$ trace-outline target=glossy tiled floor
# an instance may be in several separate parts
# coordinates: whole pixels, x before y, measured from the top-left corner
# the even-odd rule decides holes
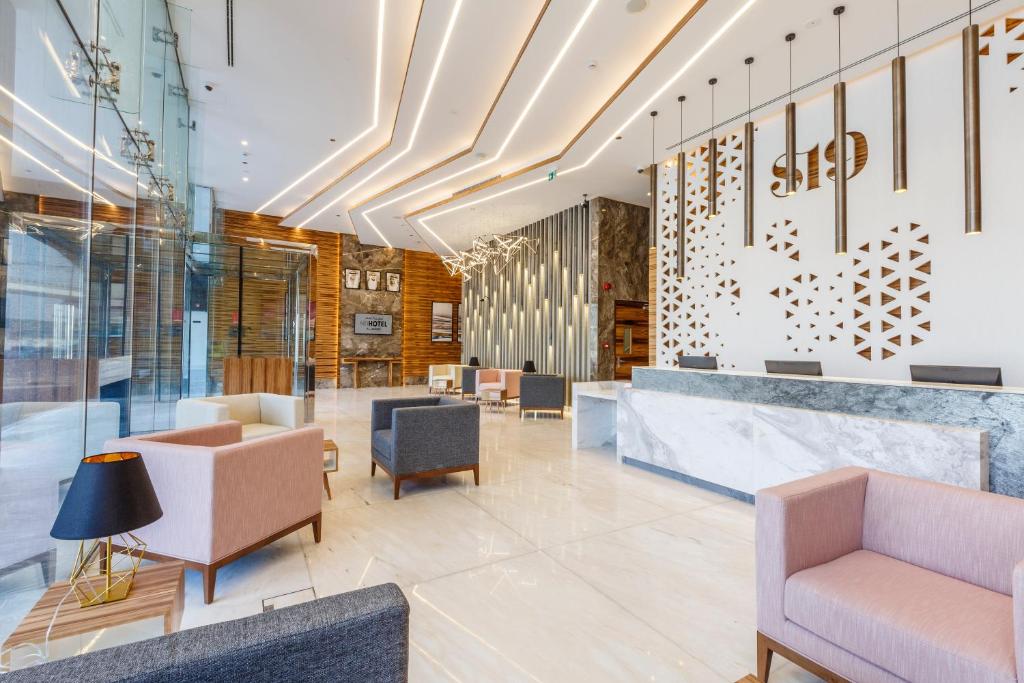
[[[520,421],[514,408],[503,414],[482,412],[481,485],[474,487],[471,472],[403,486],[402,500],[393,501],[387,477],[369,477],[369,402],[375,397],[424,394],[425,388],[319,391],[316,420],[340,446],[341,471],[330,476],[335,500],[324,500],[324,537],[317,545],[308,530],[292,535],[220,571],[215,603],[204,607],[198,574],[188,572],[185,627],[259,612],[265,599],[310,588],[321,596],[392,580],[402,587],[411,603],[411,681],[639,681],[734,682],[755,669],[753,507],[615,462],[612,451],[572,451],[569,420],[543,419]],[[780,683],[817,680],[780,661],[771,681]]]

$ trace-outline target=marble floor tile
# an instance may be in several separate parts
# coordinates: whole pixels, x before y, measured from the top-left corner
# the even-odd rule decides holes
[[[412,610],[410,679],[414,681],[454,680],[463,681],[556,681],[560,682],[683,681],[690,683],[723,683],[720,676],[542,553],[533,553],[415,586],[408,594]]]

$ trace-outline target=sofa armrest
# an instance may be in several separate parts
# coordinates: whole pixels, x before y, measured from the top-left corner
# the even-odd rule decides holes
[[[424,407],[409,407],[395,410],[393,420],[393,447],[396,474],[406,474],[475,464],[479,464],[479,407],[474,404],[459,402],[452,404]]]
[[[303,426],[305,421],[304,399],[299,397],[266,393],[259,393],[260,419],[261,423],[286,427],[290,429],[297,429]]]
[[[787,579],[799,571],[831,561],[861,548],[863,529],[864,502],[868,477],[868,470],[850,467],[844,468],[758,491],[756,495],[756,561],[758,629],[773,638],[781,639],[784,622],[784,590]]]
[[[378,683],[401,683],[408,680],[409,635],[409,604],[396,584],[385,584],[331,596],[239,619],[196,627],[156,638],[55,661],[3,675],[6,683],[48,680],[93,682],[159,680],[328,680],[348,683],[371,681]]]
[[[379,430],[392,428],[392,412],[397,408],[435,406],[439,403],[439,396],[424,396],[395,399],[379,399],[371,401],[371,432]]]
[[[140,452],[163,512],[161,519],[133,532],[147,543],[149,552],[205,563],[211,561],[214,459],[214,448],[138,438],[111,439],[104,444],[108,452],[131,451]]]
[[[215,447],[240,442],[242,438],[242,424],[232,419],[217,423],[134,436],[130,439],[137,440],[191,446]]]
[[[1024,559],[1015,565],[1012,577],[1012,593],[1013,615],[1016,670],[1018,681],[1024,680]]]
[[[212,560],[219,560],[321,512],[323,459],[323,429],[309,426],[214,449],[212,543]]]
[[[176,428],[192,427],[222,422],[230,419],[229,406],[209,401],[205,401],[201,399],[181,399],[176,403],[175,422]]]

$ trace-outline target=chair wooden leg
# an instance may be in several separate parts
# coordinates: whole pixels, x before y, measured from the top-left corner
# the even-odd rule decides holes
[[[315,543],[321,543],[322,527],[322,516],[318,515],[311,523]]]
[[[394,500],[398,500],[400,495],[400,487],[401,479],[395,477],[393,482]]]
[[[758,679],[760,683],[768,683],[773,652],[769,647],[766,639],[764,635],[759,632],[757,634],[757,657]]]
[[[376,475],[375,474],[375,473],[377,465],[375,461],[371,460],[371,477]]]
[[[475,465],[473,468],[474,481],[476,486],[479,486],[479,465]]]
[[[217,568],[210,565],[204,565],[202,569],[204,593],[204,604],[211,604],[214,599],[215,587]]]

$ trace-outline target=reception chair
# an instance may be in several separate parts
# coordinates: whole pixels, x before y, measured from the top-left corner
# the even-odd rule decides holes
[[[447,364],[428,365],[428,393],[446,393],[454,384],[454,373],[451,365]]]
[[[520,397],[520,382],[523,374],[521,370],[495,369],[478,370],[476,380],[476,395],[479,396],[484,390],[499,390],[503,392],[503,398],[508,400]]]
[[[239,421],[242,426],[242,441],[301,428],[304,424],[304,401],[302,397],[264,393],[252,393],[211,397],[182,399],[176,405],[176,428],[185,428],[219,423],[228,420]]]
[[[311,525],[315,541],[320,543],[323,460],[323,430],[315,426],[242,441],[243,426],[235,420],[221,423],[108,441],[105,450],[141,452],[164,514],[161,519],[133,533],[147,543],[146,557],[152,559],[178,559],[203,573],[205,603],[213,602],[217,569],[306,525]]]
[[[463,400],[468,396],[475,398],[476,394],[477,373],[484,368],[477,366],[461,366],[461,380],[460,395]]]
[[[565,377],[558,375],[523,374],[520,379],[520,418],[526,411],[557,411],[560,418],[564,418],[565,388]]]
[[[1024,681],[1024,500],[859,468],[845,468],[759,491],[756,497],[757,615],[758,677],[766,683],[773,651],[826,680],[871,683],[913,681],[975,683]]]
[[[428,396],[412,398],[373,400],[371,406],[371,477],[379,466],[393,479],[394,499],[399,499],[401,482],[405,480],[438,476],[461,471],[473,470],[475,483],[479,486],[479,453],[480,431],[479,406],[451,398]]]

